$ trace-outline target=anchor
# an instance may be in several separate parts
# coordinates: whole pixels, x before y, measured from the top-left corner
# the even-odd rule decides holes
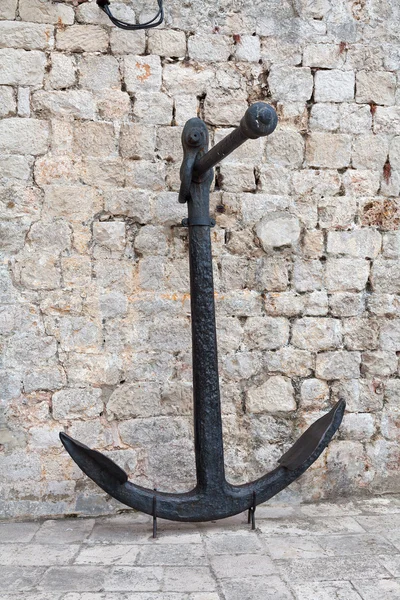
[[[191,118],[183,128],[182,141],[184,156],[181,168],[181,183],[179,202],[188,204],[188,217],[181,224],[188,227],[189,239],[194,413],[194,442],[197,485],[190,491],[182,493],[169,493],[146,488],[130,482],[126,472],[106,456],[61,432],[60,438],[65,448],[81,470],[108,494],[124,504],[153,517],[153,537],[156,535],[157,517],[182,522],[199,522],[221,519],[246,511],[254,529],[256,506],[272,498],[298,478],[313,464],[328,445],[341,423],[345,408],[345,401],[340,399],[330,411],[311,425],[278,461],[279,466],[258,479],[242,485],[234,485],[228,482],[225,475],[219,380],[210,228],[215,224],[209,213],[209,196],[214,166],[247,140],[269,135],[275,130],[278,120],[274,108],[262,102],[257,102],[248,108],[238,127],[208,152],[209,139],[206,124],[199,118]]]

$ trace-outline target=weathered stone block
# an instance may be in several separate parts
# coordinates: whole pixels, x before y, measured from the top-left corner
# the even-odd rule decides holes
[[[308,101],[311,97],[313,89],[313,79],[311,69],[307,67],[273,66],[270,71],[268,81],[273,98],[277,100],[288,101],[304,102]]]
[[[232,94],[208,93],[204,102],[205,118],[208,123],[219,126],[237,126],[248,107],[246,100],[241,93],[238,97]]]
[[[294,397],[294,390],[291,382],[289,378],[278,375],[269,378],[262,386],[250,388],[247,393],[246,402],[246,406],[249,411],[254,414],[267,412],[271,413],[290,412],[296,410],[297,406]]]
[[[319,224],[322,229],[348,229],[353,223],[357,214],[357,202],[355,198],[351,196],[333,196],[327,195],[318,199],[318,212]]]
[[[77,118],[88,119],[94,119],[95,113],[95,104],[93,96],[90,92],[82,90],[71,90],[67,91],[38,91],[33,94],[33,109],[44,116],[67,117],[71,119]]]
[[[346,56],[345,52],[341,51],[341,48],[339,44],[322,44],[314,43],[312,44],[307,44],[304,49],[303,58],[303,65],[305,66],[328,69],[338,69],[344,66]]]
[[[260,37],[253,35],[241,35],[238,41],[235,46],[235,55],[236,59],[240,61],[255,62],[259,61],[261,57],[260,46]]]
[[[18,8],[19,8],[19,15],[23,21],[27,21],[41,23],[50,23],[60,25],[72,25],[74,21],[74,12],[73,7],[62,3],[55,4],[50,2],[44,2],[41,0],[20,0]]]
[[[381,235],[378,231],[371,229],[362,229],[346,232],[328,232],[327,249],[328,253],[333,254],[344,254],[358,258],[376,258],[380,252],[382,241]]]
[[[77,419],[98,417],[103,410],[103,403],[101,398],[102,392],[100,388],[83,389],[81,388],[75,388],[71,389],[67,389],[54,393],[52,399],[53,416],[56,420],[69,419]]]
[[[303,138],[298,132],[287,130],[280,130],[275,134],[268,138],[266,149],[267,159],[271,164],[282,166],[287,166],[291,168],[298,168],[302,166],[304,159],[304,152],[305,146]]]
[[[312,260],[306,261],[296,260],[293,269],[293,283],[296,290],[300,292],[314,291],[314,290],[323,288],[323,282],[324,268],[322,263],[318,260]]]
[[[98,55],[85,55],[79,61],[79,83],[82,88],[97,91],[103,90],[120,89],[121,84],[119,70],[119,63],[115,57],[108,55],[104,56]]]
[[[311,131],[335,131],[339,129],[340,121],[339,105],[328,103],[317,103],[312,106],[309,124]]]
[[[340,379],[352,379],[360,377],[360,370],[361,356],[359,352],[332,351],[334,352],[324,352],[317,355],[316,364],[316,377],[327,380]]]
[[[128,94],[119,90],[105,90],[97,91],[95,99],[97,103],[99,114],[103,119],[107,120],[122,119],[128,115],[129,115],[131,108],[131,101]]]
[[[28,51],[21,49],[11,49],[5,48],[0,50],[0,84],[11,85],[36,86],[42,85],[46,63],[46,57],[44,53],[36,50]]]
[[[304,296],[291,291],[290,292],[274,293],[269,293],[265,295],[265,309],[268,315],[277,316],[293,317],[301,314],[304,309]]]
[[[208,35],[203,34],[195,35],[188,38],[188,53],[190,58],[197,61],[210,62],[227,61],[233,49],[233,45],[230,38],[216,34]]]
[[[186,54],[186,37],[184,32],[180,31],[164,29],[153,29],[149,31],[149,39],[148,41],[150,54],[166,57],[184,57]]]
[[[1,118],[10,116],[15,115],[16,109],[16,102],[13,88],[8,86],[0,86],[0,116]]]
[[[371,282],[374,291],[381,293],[397,294],[400,293],[400,265],[398,260],[392,260],[380,258],[374,261],[371,272]]]
[[[173,100],[165,94],[160,92],[136,92],[135,97],[136,98],[133,111],[139,122],[145,123],[151,125],[171,125],[173,114]]]
[[[400,351],[400,321],[396,319],[386,321],[381,327],[380,338],[380,345],[383,350],[396,351],[394,352]]]
[[[99,156],[108,156],[116,154],[115,132],[112,124],[97,122],[75,122],[73,136],[73,151],[76,155]]]
[[[315,367],[315,360],[311,352],[298,349],[289,346],[278,350],[274,352],[267,352],[265,359],[266,367],[269,372],[280,372],[289,377],[297,377],[295,376],[305,377],[309,376]]]
[[[144,56],[124,56],[124,78],[128,92],[159,92],[161,87],[162,68],[159,56],[151,55]]]
[[[342,168],[348,166],[350,162],[351,152],[351,136],[344,134],[332,134],[315,132],[308,137],[306,145],[306,159],[309,165],[314,167],[333,168]]]
[[[95,243],[112,252],[123,252],[126,242],[125,223],[121,221],[115,221],[101,222],[97,221],[93,223],[93,238]]]
[[[20,21],[5,21],[0,23],[0,48],[22,48],[26,50],[45,50],[51,48],[54,42],[53,35],[53,29],[51,26],[31,23],[24,23]]]
[[[329,387],[325,381],[319,379],[315,379],[305,379],[301,385],[301,408],[317,410],[324,408],[329,399]]]
[[[266,252],[271,251],[274,247],[293,246],[298,242],[301,230],[298,219],[288,213],[279,211],[269,213],[258,222],[255,229],[257,236]]]
[[[4,0],[0,8],[0,19],[15,19],[18,0]]]
[[[93,25],[72,25],[72,26],[57,30],[56,43],[57,50],[72,52],[106,52],[109,44],[109,36],[106,30],[99,26]]]
[[[340,120],[340,130],[344,133],[361,134],[371,131],[372,125],[372,120],[371,109],[369,105],[364,106],[351,103],[347,104],[342,104],[339,106]]]
[[[146,42],[145,31],[141,30],[136,31],[134,35],[129,31],[122,30],[118,28],[112,28],[110,36],[110,45],[113,54],[124,54],[137,55],[144,54]],[[158,54],[158,52],[149,51],[154,54]]]
[[[331,292],[336,291],[359,291],[365,288],[369,274],[369,264],[366,260],[360,259],[338,258],[329,258],[326,262],[326,271],[325,278],[327,290]]]
[[[47,122],[42,120],[12,118],[0,122],[0,151],[13,154],[30,154],[35,155],[44,154],[48,148],[49,128]]]
[[[295,346],[307,350],[314,351],[329,350],[334,349],[340,346],[342,341],[341,324],[338,319],[322,318],[305,317],[294,322],[292,329],[292,334],[291,343]]]
[[[210,68],[197,68],[197,63],[192,64],[184,62],[179,62],[174,64],[166,64],[162,72],[163,83],[167,91],[172,94],[180,94],[201,95],[208,92],[212,83],[215,78],[214,70]]]
[[[121,419],[146,418],[156,416],[160,414],[160,387],[158,383],[154,382],[135,382],[133,383],[128,383],[118,386],[112,393],[106,405],[108,420]]]
[[[392,352],[380,350],[375,350],[377,351],[363,352],[362,356],[361,373],[368,377],[387,377],[396,374],[398,367],[398,359],[396,354],[393,350]]]
[[[372,103],[380,105],[391,105],[395,104],[396,78],[394,73],[383,71],[358,71],[356,78],[356,101],[360,103],[370,104]]]
[[[333,69],[332,70],[322,71],[317,71],[315,75],[315,86],[314,97],[317,102],[342,102],[351,101],[354,97],[355,79],[355,75],[353,71],[345,71]]]
[[[45,192],[44,209],[49,217],[64,217],[70,221],[82,221],[94,216],[98,212],[102,209],[102,201],[98,192],[93,188],[81,185],[74,186],[54,185],[50,185],[45,187]]]
[[[289,324],[288,320],[284,318],[262,317],[249,317],[246,322],[244,328],[245,340],[249,348],[255,348],[263,350],[268,350],[277,348],[286,345],[289,339]]]
[[[360,136],[356,139],[353,145],[352,158],[353,166],[358,169],[382,170],[387,158],[389,147],[388,140],[386,136],[368,134]]]
[[[351,318],[343,321],[343,329],[345,346],[349,350],[361,350],[374,349],[378,347],[379,331],[379,323],[377,320],[364,318]]]

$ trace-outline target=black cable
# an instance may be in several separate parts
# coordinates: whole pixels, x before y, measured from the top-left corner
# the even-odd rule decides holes
[[[107,15],[114,24],[118,27],[125,30],[137,30],[151,28],[155,27],[159,25],[163,22],[164,16],[163,4],[163,0],[157,0],[158,5],[159,9],[155,17],[148,21],[144,23],[138,24],[130,24],[122,21],[113,16],[109,7],[110,3],[109,0],[97,0],[98,5]]]

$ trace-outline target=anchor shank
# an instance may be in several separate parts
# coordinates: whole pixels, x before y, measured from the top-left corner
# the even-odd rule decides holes
[[[210,225],[191,225],[189,229],[189,250],[192,328],[192,349],[195,447],[197,478],[199,489],[220,488],[225,480],[219,383],[213,277],[210,231]],[[191,199],[188,203],[189,222],[199,221],[200,215],[209,210],[209,194],[210,177],[202,184],[191,184]]]

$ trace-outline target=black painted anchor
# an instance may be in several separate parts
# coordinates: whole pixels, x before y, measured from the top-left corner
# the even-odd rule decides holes
[[[312,425],[278,461],[279,466],[259,479],[243,485],[231,485],[225,477],[218,366],[210,229],[214,224],[209,214],[209,191],[213,176],[212,167],[248,139],[255,139],[273,132],[277,124],[276,110],[264,103],[258,101],[247,110],[239,126],[208,152],[208,133],[205,123],[197,118],[190,119],[185,125],[182,136],[184,155],[181,171],[181,185],[179,201],[188,205],[188,218],[181,223],[189,228],[189,251],[190,273],[194,407],[194,440],[197,483],[194,489],[185,493],[167,493],[141,487],[130,482],[125,471],[106,456],[73,439],[65,433],[60,433],[61,442],[82,471],[110,495],[126,505],[153,516],[153,536],[156,532],[156,516],[175,521],[204,521],[220,519],[248,510],[253,529],[256,506],[277,494],[305,472],[327,446],[341,423],[346,403],[342,399],[326,414]]]

